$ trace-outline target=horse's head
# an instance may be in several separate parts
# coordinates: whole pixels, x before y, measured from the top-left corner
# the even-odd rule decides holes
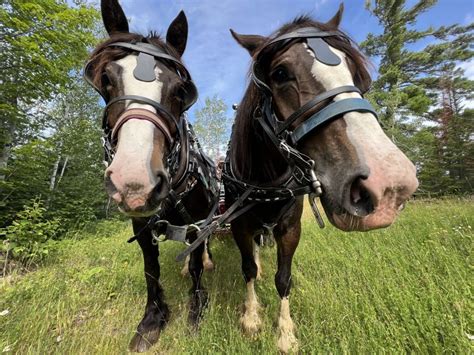
[[[170,177],[167,168],[168,158],[183,133],[181,114],[195,102],[197,93],[189,74],[180,59],[186,46],[188,27],[186,17],[182,11],[171,24],[168,29],[165,42],[154,34],[144,37],[140,35],[129,33],[127,20],[122,9],[116,0],[103,0],[101,4],[103,21],[110,38],[96,48],[85,70],[85,77],[103,97],[107,104],[104,114],[104,126],[111,149],[110,163],[105,172],[106,187],[109,195],[118,205],[121,211],[130,216],[146,216],[155,213],[170,189]]]
[[[318,23],[306,17],[302,17],[283,27],[273,36],[269,38],[255,35],[241,35],[231,32],[238,43],[248,50],[254,60],[253,72],[271,98],[273,109],[279,121],[277,126],[284,126],[288,120],[287,128],[292,136],[292,145],[315,161],[315,171],[323,187],[322,203],[329,219],[337,227],[344,230],[367,230],[384,227],[391,224],[407,199],[411,196],[418,186],[414,166],[383,132],[374,113],[369,109],[345,109],[344,105],[370,106],[361,99],[361,93],[367,91],[370,81],[364,58],[347,36],[338,29],[343,9],[342,5],[336,15],[328,23]],[[331,106],[342,111],[324,123],[315,127],[309,118],[336,101],[356,98]],[[281,35],[293,34],[282,40]],[[326,33],[318,37],[317,31]]]

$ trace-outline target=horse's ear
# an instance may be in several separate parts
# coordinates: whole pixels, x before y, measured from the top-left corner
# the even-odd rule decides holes
[[[120,32],[128,33],[129,29],[128,22],[123,10],[117,0],[101,0],[101,10],[103,22],[106,29],[109,35],[112,35],[113,33]]]
[[[180,10],[180,12],[170,25],[167,31],[166,40],[167,44],[168,44],[175,48],[179,55],[182,56],[185,50],[187,41],[188,33],[188,24],[186,16],[184,12]]]
[[[255,35],[245,35],[239,34],[234,31],[231,28],[230,31],[235,40],[250,53],[251,56],[253,56],[258,48],[262,46],[267,40],[267,38],[263,36]]]
[[[343,13],[344,11],[344,3],[341,3],[337,12],[326,24],[327,25],[331,28],[337,29],[339,26],[341,22]]]

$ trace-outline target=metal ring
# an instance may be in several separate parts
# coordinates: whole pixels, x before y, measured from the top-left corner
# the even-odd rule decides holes
[[[194,230],[198,232],[202,230],[201,229],[198,225],[194,224],[189,224],[187,228],[186,235]],[[185,245],[190,246],[192,243],[187,240],[184,241]]]

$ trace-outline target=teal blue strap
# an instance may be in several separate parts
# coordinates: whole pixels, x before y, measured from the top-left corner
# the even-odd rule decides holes
[[[347,99],[339,100],[332,103],[310,117],[297,127],[291,134],[292,143],[295,144],[314,129],[326,122],[338,116],[346,113],[355,111],[360,112],[369,112],[373,114],[377,117],[377,114],[372,106],[367,100],[360,98],[349,98]]]

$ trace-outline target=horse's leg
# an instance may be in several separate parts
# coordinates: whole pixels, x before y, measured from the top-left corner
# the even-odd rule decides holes
[[[280,307],[280,313],[278,323],[279,332],[278,347],[281,352],[286,353],[292,351],[297,353],[298,343],[295,334],[295,327],[292,319],[290,315],[289,299],[289,295],[291,287],[291,271],[292,259],[300,238],[301,228],[301,224],[299,220],[287,228],[277,228],[275,234],[277,245],[277,253],[278,269],[275,278],[275,284],[281,300]]]
[[[245,305],[244,313],[240,319],[241,326],[246,334],[253,335],[257,333],[261,326],[261,320],[259,314],[259,309],[260,307],[254,286],[258,270],[254,258],[254,242],[253,238],[239,227],[235,227],[232,225],[233,236],[240,251],[242,259],[242,269],[247,287],[247,291]]]
[[[166,324],[169,318],[169,310],[167,305],[163,299],[163,291],[159,283],[160,273],[160,268],[158,260],[159,253],[158,246],[152,244],[152,238],[150,230],[146,230],[141,233],[138,242],[142,250],[144,259],[144,269],[147,288],[147,301],[143,318],[137,327],[137,331],[130,342],[129,349],[133,352],[143,352],[148,350],[153,344],[157,342],[161,331]],[[135,234],[142,230],[144,224],[142,221],[133,220],[133,227]]]
[[[260,259],[260,250],[261,244],[255,241],[253,244],[253,252],[254,260],[257,266],[257,271],[256,280],[259,281],[262,279],[262,269]],[[258,238],[262,239],[263,236],[259,234]]]
[[[204,269],[203,262],[203,254],[205,250],[205,243],[203,243],[190,254],[189,267],[189,271],[192,281],[190,307],[188,319],[191,324],[195,327],[197,327],[202,316],[203,311],[207,305],[208,301],[208,295],[206,290],[202,287],[201,280]],[[191,237],[189,241],[193,241],[196,237]]]
[[[182,270],[181,271],[181,275],[184,277],[188,275],[189,275],[189,266],[190,256],[188,255],[185,259]]]
[[[204,242],[205,246],[204,251],[202,256],[204,268],[205,271],[210,271],[214,270],[214,264],[212,259],[212,255],[210,249],[210,241],[208,238],[205,243]]]
[[[209,239],[207,239],[205,243],[204,242],[205,246],[202,256],[202,260],[205,272],[206,271],[213,271],[214,269],[214,264],[212,260],[212,255],[209,248]],[[188,275],[189,275],[189,268],[190,256],[188,255],[185,260],[184,263],[183,267],[181,271],[181,275],[184,277]]]

